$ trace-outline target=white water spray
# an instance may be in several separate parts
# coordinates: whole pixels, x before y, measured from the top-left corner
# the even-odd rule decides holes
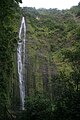
[[[20,27],[19,34],[19,38],[17,51],[18,65],[18,70],[19,82],[20,94],[21,108],[23,111],[24,109],[25,95],[25,76],[24,78],[25,72],[25,59],[26,61],[25,56],[25,48],[26,34],[26,30],[25,19],[26,18],[22,17],[21,26]]]

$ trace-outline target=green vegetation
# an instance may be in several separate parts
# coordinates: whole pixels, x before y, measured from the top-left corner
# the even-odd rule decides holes
[[[40,9],[36,10],[35,8],[24,7],[22,10],[18,5],[21,0],[7,0],[7,2],[4,0],[0,4],[0,12],[1,10],[0,19],[0,30],[1,28],[0,37],[0,92],[0,120],[10,120],[14,119],[19,120],[34,120],[32,119],[39,120],[79,120],[80,118],[80,63],[80,2],[78,6],[74,6],[69,10],[62,10],[62,11],[55,9]],[[22,14],[26,17],[27,29],[27,52],[28,56],[27,71],[27,82],[26,87],[27,89],[25,103],[25,111],[19,111],[20,98],[19,97],[19,87],[17,71],[17,59],[16,55],[17,51],[18,31],[21,18]]]
[[[0,2],[0,120],[7,120],[7,119],[9,120],[9,117],[8,108],[10,108],[14,106],[15,106],[16,102],[16,99],[20,99],[14,96],[18,96],[17,95],[18,86],[17,75],[17,71],[16,60],[15,62],[16,58],[16,49],[18,37],[17,36],[18,32],[19,20],[21,16],[20,13],[20,9],[18,3],[21,1],[17,0],[6,0],[8,1],[3,0],[1,1]],[[16,95],[15,94],[16,92]]]
[[[37,97],[36,95],[34,99],[34,97],[30,98],[29,97],[26,101],[25,109],[27,109],[21,113],[23,114],[19,117],[19,120],[23,120],[22,119],[24,120],[26,119],[29,120],[34,120],[32,119],[39,120],[43,120],[43,119],[47,120],[51,119],[52,107],[50,103],[50,100],[43,97],[42,95],[38,94]]]
[[[40,9],[36,10],[35,8],[30,8],[24,7],[23,9],[23,13],[25,14],[27,22],[27,37],[28,41],[27,46],[28,51],[29,67],[30,71],[29,69],[30,78],[28,78],[29,80],[29,85],[32,87],[29,87],[29,91],[30,91],[29,95],[32,95],[33,91],[37,90],[35,91],[41,92],[41,93],[45,91],[45,95],[47,91],[48,93],[50,96],[54,96],[52,95],[54,91],[53,89],[51,94],[51,91],[54,87],[51,88],[52,85],[57,84],[56,86],[56,88],[58,84],[61,84],[62,87],[63,85],[63,90],[65,85],[68,88],[66,89],[70,89],[68,85],[71,84],[73,87],[74,92],[75,90],[79,91],[80,88],[79,83],[79,58],[79,50],[80,44],[79,46],[80,34],[80,17],[78,13],[80,9],[80,5],[72,7],[70,10],[62,10],[62,11],[55,9]],[[55,77],[57,77],[60,79],[55,81]],[[33,80],[33,75],[34,77],[35,80]],[[73,76],[74,72],[76,74]],[[34,87],[34,86],[36,86],[35,90]],[[35,85],[32,84],[36,83],[35,84]]]
[[[26,8],[28,7],[23,8],[23,13],[25,14],[27,22],[27,39],[28,39],[27,43],[29,67],[28,78],[28,96],[30,97],[30,103],[29,110],[26,106],[26,112],[23,112],[24,119],[28,119],[27,117],[28,115],[30,120],[34,118],[35,115],[35,119],[40,119],[45,120],[50,119],[59,120],[63,119],[66,120],[70,120],[75,119],[73,118],[79,119],[80,115],[79,114],[80,109],[79,104],[80,84],[80,79],[79,81],[80,75],[80,67],[79,63],[80,49],[80,18],[79,13],[80,9],[80,5],[72,7],[70,10],[62,10],[62,11],[55,9],[40,9],[36,10],[35,8]],[[47,118],[41,117],[37,118],[37,114],[41,112],[37,110],[37,106],[35,110],[38,113],[33,113],[34,111],[35,106],[39,105],[39,99],[37,104],[34,96],[38,95],[37,92],[41,93],[44,97],[45,102],[45,98],[50,100],[48,104],[52,107],[51,108],[49,116],[45,115],[47,116]],[[47,114],[46,110],[44,109],[45,113]],[[31,100],[33,100],[33,104],[32,106],[32,102]],[[27,112],[27,108],[28,110],[30,113]],[[34,100],[32,98],[33,96]]]

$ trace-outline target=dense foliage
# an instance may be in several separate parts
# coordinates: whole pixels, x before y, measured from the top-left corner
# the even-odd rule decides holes
[[[27,98],[25,106],[25,111],[22,112],[22,116],[21,114],[19,118],[18,117],[19,120],[24,119],[22,120],[28,119],[26,120],[31,120],[35,119],[36,120],[43,120],[43,119],[47,120],[51,119],[52,107],[49,99],[44,98],[43,95],[38,94],[37,96],[29,98]]]
[[[47,92],[47,95],[50,97],[49,95],[53,96],[53,98],[55,93],[58,97],[59,96],[61,91],[62,95],[64,91],[70,90],[75,91],[79,91],[80,88],[79,83],[79,76],[80,72],[79,68],[80,44],[79,46],[80,40],[80,17],[79,13],[80,9],[80,4],[77,6],[72,7],[70,10],[62,10],[62,11],[55,9],[40,9],[36,10],[35,8],[30,8],[24,7],[23,9],[23,13],[25,14],[27,22],[27,36],[28,42],[27,40],[28,58],[28,70],[29,68],[28,77],[29,82],[28,89],[29,95],[31,95],[35,93],[35,91],[44,92],[45,96]]]
[[[18,5],[21,0],[8,0],[6,1],[4,0],[0,2],[0,30],[1,28],[0,37],[0,92],[0,120],[7,120],[11,119],[24,120],[52,120],[79,120],[80,118],[80,62],[80,9],[80,2],[78,6],[74,6],[69,10],[62,10],[62,11],[55,9],[39,9],[24,7],[23,10]],[[19,88],[17,72],[16,55],[17,51],[18,31],[20,20],[22,16],[22,12],[26,18],[27,28],[27,47],[26,45],[27,51],[27,72],[26,91],[25,110],[23,111],[15,111],[19,110],[17,106],[19,105]]]
[[[12,100],[14,99],[13,96],[14,92],[13,94],[14,89],[13,91],[14,80],[17,79],[13,77],[15,77],[14,67],[15,61],[14,55],[16,51],[17,40],[18,28],[18,24],[20,17],[19,13],[20,9],[18,3],[22,1],[20,0],[6,0],[8,1],[3,0],[1,1],[0,2],[0,120],[6,119],[10,119],[8,117],[8,107],[11,107]]]
[[[45,98],[50,100],[48,107],[51,104],[51,108],[49,116],[47,116],[47,113],[45,108],[44,110],[46,113],[47,118],[40,116],[37,118],[37,114],[39,114],[41,109],[40,107],[38,112],[37,107],[38,106],[39,108],[39,99],[37,104],[35,98],[30,100],[27,106],[28,107],[25,107],[26,111],[27,112],[23,112],[25,117],[22,118],[27,119],[27,115],[28,116],[30,120],[35,117],[35,119],[43,119],[48,120],[46,119],[63,120],[71,120],[75,118],[77,120],[80,118],[79,111],[80,113],[80,104],[79,100],[80,92],[80,64],[79,60],[80,56],[80,13],[79,15],[80,8],[80,4],[77,5],[79,6],[75,6],[68,10],[62,10],[62,11],[55,9],[40,9],[36,10],[35,8],[26,8],[28,7],[23,8],[23,11],[26,17],[27,23],[27,36],[28,42],[27,40],[28,58],[28,63],[29,61],[28,68],[28,79],[27,77],[28,85],[28,96],[36,96],[36,93],[39,92],[43,94]],[[46,108],[45,101],[44,103],[44,104]],[[36,110],[35,108],[36,105]]]

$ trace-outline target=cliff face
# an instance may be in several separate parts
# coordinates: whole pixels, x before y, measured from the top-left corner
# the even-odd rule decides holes
[[[26,79],[26,96],[33,96],[37,94],[37,93],[41,93],[45,96],[56,101],[56,100],[60,99],[65,90],[69,90],[74,89],[79,89],[78,81],[76,84],[75,80],[73,80],[72,75],[75,71],[76,69],[79,73],[79,67],[77,67],[77,63],[79,63],[78,59],[79,53],[79,44],[80,34],[79,29],[80,31],[79,12],[79,7],[77,6],[73,7],[69,10],[62,10],[62,11],[55,9],[51,9],[47,10],[45,9],[39,9],[37,10],[33,8],[26,8],[28,7],[23,8],[23,12],[26,18],[26,25],[27,29],[26,38],[27,38],[26,43],[26,61],[24,66],[26,66],[25,81]],[[17,42],[15,43],[15,47],[14,51],[12,55],[12,71],[10,75],[10,79],[8,85],[8,91],[10,92],[7,92],[8,98],[8,102],[11,106],[14,109],[16,105],[18,109],[20,104],[20,100],[19,93],[20,95],[19,88],[19,81],[17,71],[17,46],[18,38],[16,37]],[[17,15],[19,19],[13,19],[17,22],[13,26],[14,31],[17,33],[16,36],[18,36],[17,32],[20,21],[20,17],[21,18],[20,13]],[[76,52],[78,56],[75,57]],[[69,87],[73,86],[72,87],[72,88]]]
[[[45,96],[56,101],[57,100],[61,98],[61,95],[63,95],[65,90],[66,91],[75,91],[75,90],[79,91],[80,87],[79,83],[80,83],[79,79],[80,71],[80,62],[79,58],[80,54],[80,5],[72,7],[70,10],[62,10],[62,11],[55,9],[48,9],[50,10],[43,9],[27,8],[28,7],[23,8],[23,14],[24,14],[26,18],[27,30],[26,39],[27,37],[26,48],[26,63],[24,64],[27,64],[26,69],[26,96],[33,96],[37,94],[37,93],[41,93]],[[10,4],[3,2],[7,5],[4,8],[4,12],[1,6],[0,9],[1,13],[0,22],[0,26],[1,30],[0,35],[0,67],[1,65],[0,72],[0,107],[4,109],[5,105],[12,109],[17,108],[20,104],[19,89],[19,85],[17,69],[17,51],[18,35],[20,20],[22,16],[21,13],[21,8],[19,8],[18,4],[13,3],[15,4],[10,3]],[[2,2],[1,4],[3,6],[5,6]]]
[[[59,99],[56,97],[60,97],[60,92],[63,92],[65,89],[65,85],[67,88],[67,82],[71,82],[71,84],[76,84],[70,80],[65,83],[65,79],[65,77],[63,81],[62,78],[57,78],[60,77],[62,73],[63,74],[68,78],[70,78],[71,73],[74,71],[73,68],[74,64],[73,66],[74,59],[73,61],[69,61],[70,59],[68,55],[66,59],[67,52],[68,50],[72,52],[73,52],[75,48],[77,51],[76,45],[79,44],[79,33],[78,31],[80,28],[79,16],[77,16],[80,8],[78,7],[80,6],[75,6],[68,10],[62,10],[62,11],[55,9],[50,9],[48,10],[44,9],[40,9],[36,10],[35,8],[26,8],[28,7],[23,8],[23,13],[25,14],[27,23],[27,50],[28,54],[27,73],[27,89],[28,93],[27,94],[28,96],[32,96],[36,94],[37,92],[44,93],[44,95],[52,99]],[[63,86],[63,90],[62,91],[61,86]],[[58,88],[59,86],[59,90],[58,92]],[[65,84],[63,85],[64,82]]]

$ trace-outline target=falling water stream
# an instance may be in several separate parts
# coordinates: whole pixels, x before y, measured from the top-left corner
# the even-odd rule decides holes
[[[19,39],[18,43],[17,54],[18,68],[19,84],[20,92],[20,99],[21,109],[24,110],[25,94],[25,76],[24,78],[25,72],[25,59],[26,61],[25,56],[25,48],[26,34],[26,28],[25,19],[26,18],[22,17],[21,24],[19,32]]]

